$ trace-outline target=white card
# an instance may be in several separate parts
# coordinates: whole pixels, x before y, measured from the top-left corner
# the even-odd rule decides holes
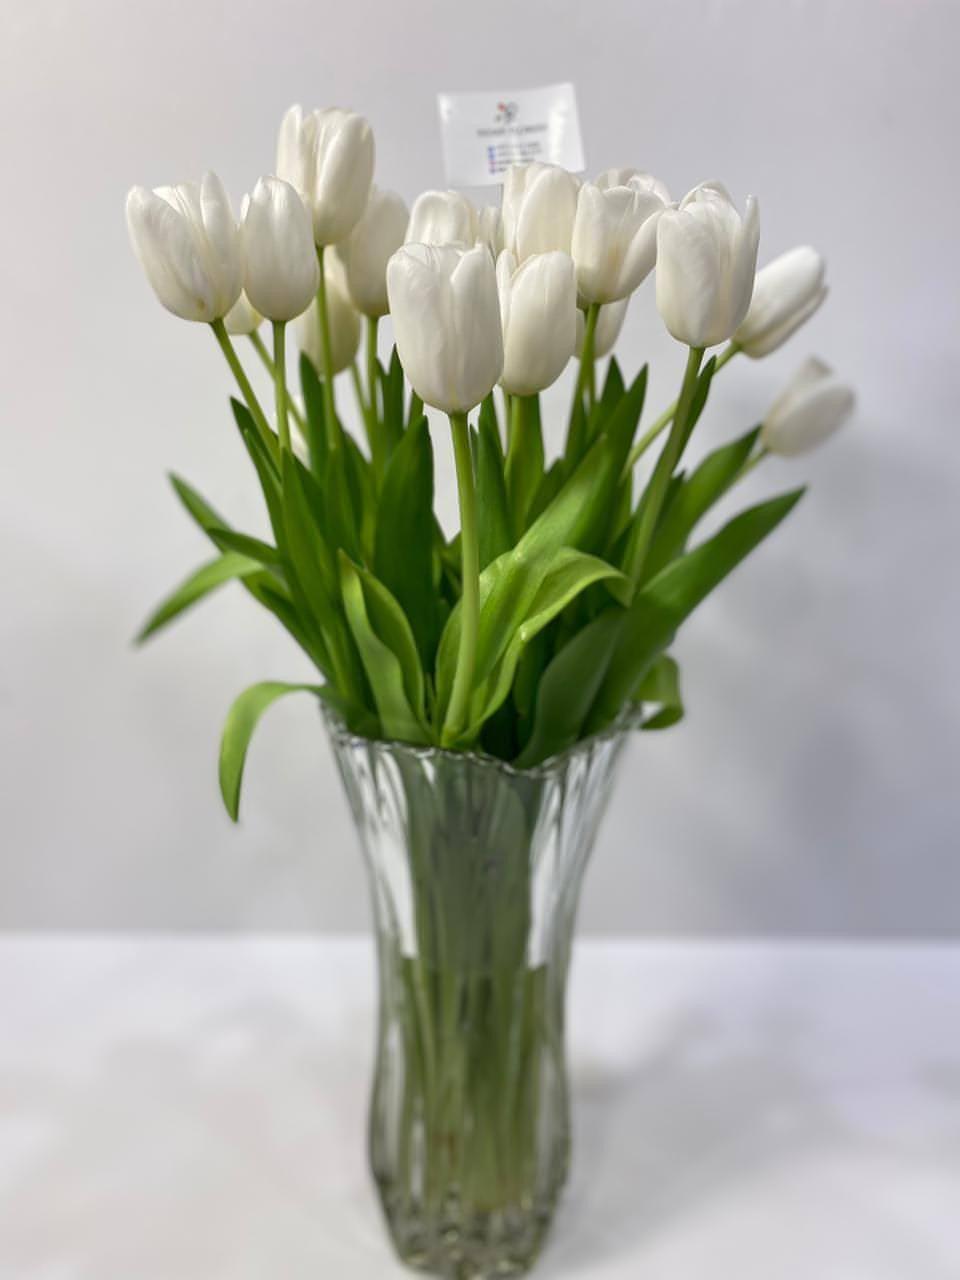
[[[476,186],[500,184],[509,165],[538,161],[558,164],[574,172],[581,172],[585,166],[574,86],[570,82],[540,88],[520,90],[438,94],[438,100],[447,183],[453,186]]]

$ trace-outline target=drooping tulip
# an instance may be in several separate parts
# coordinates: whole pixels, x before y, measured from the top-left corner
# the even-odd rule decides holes
[[[570,252],[579,185],[575,176],[559,166],[537,162],[511,166],[506,175],[502,201],[503,247],[513,253],[519,264],[533,254],[555,251]]]
[[[335,375],[348,367],[356,357],[360,344],[362,324],[360,315],[352,303],[347,287],[345,273],[338,257],[331,254],[326,269],[326,299],[330,333],[331,363],[331,374]],[[323,372],[323,358],[320,315],[316,296],[309,307],[297,320],[295,329],[298,346],[311,360],[318,372]]]
[[[453,244],[471,248],[477,239],[477,212],[468,198],[453,190],[429,190],[420,194],[413,204],[405,238],[407,244],[417,243],[438,246]]]
[[[357,310],[369,317],[383,317],[389,310],[386,288],[386,269],[390,256],[403,244],[409,219],[409,212],[403,199],[396,193],[373,186],[364,213],[348,237],[338,248],[338,255],[343,262],[349,294]]]
[[[265,317],[278,322],[290,321],[307,309],[317,291],[320,278],[309,213],[299,194],[290,183],[276,177],[266,177],[259,180],[252,194],[244,203],[242,234],[244,258],[244,288],[251,305]]]
[[[672,198],[665,184],[652,175],[634,168],[624,167],[607,169],[595,179],[595,185],[604,190],[619,186],[625,186],[637,191],[651,192],[660,198],[665,206],[672,203]]]
[[[593,359],[599,359],[608,355],[614,346],[620,334],[629,304],[629,297],[600,307],[594,337]],[[577,309],[577,336],[575,353],[578,359],[581,357],[586,328],[584,312]]]
[[[654,191],[621,186],[604,189],[592,183],[585,183],[580,189],[570,251],[576,265],[579,294],[584,303],[611,303],[629,296],[642,282],[654,267],[657,255],[657,225],[666,205]]]
[[[783,456],[795,456],[811,450],[835,433],[848,419],[854,409],[855,397],[852,388],[840,382],[829,366],[815,357],[810,357],[799,369],[766,414],[761,430],[761,443],[771,453]]]
[[[338,108],[318,109],[307,113],[297,104],[285,113],[279,133],[277,152],[277,174],[296,188],[312,214],[314,241],[321,246],[339,243],[350,233],[363,214],[371,189],[375,158],[374,138],[368,121],[355,113]]]
[[[141,186],[133,187],[126,199],[126,219],[133,248],[150,283],[163,307],[186,320],[210,322],[224,318],[240,296],[243,272],[240,233],[226,192],[217,175],[207,172],[199,183],[190,182],[151,190]]]
[[[430,246],[418,243],[405,245],[392,256],[387,269],[387,287],[398,352],[404,371],[422,401],[450,414],[467,412],[482,401],[499,380],[503,367],[503,346],[495,267],[489,251],[482,244],[466,250],[450,246]]]
[[[263,318],[251,305],[245,293],[241,292],[240,297],[224,318],[224,326],[228,333],[235,336],[247,336],[253,334],[261,325]]]
[[[562,372],[574,352],[577,330],[577,305],[576,278],[573,263],[569,255],[559,252],[531,255],[518,268],[514,254],[504,250],[497,260],[497,281],[503,337],[503,370],[500,382],[508,393],[523,396],[536,394],[552,384]]]
[[[657,242],[657,305],[666,327],[675,339],[697,349],[720,344],[732,336],[747,314],[753,290],[759,234],[758,206],[754,197],[748,196],[742,217],[725,188],[719,183],[704,183],[686,195],[678,208],[666,210],[659,220]]]
[[[779,348],[822,304],[828,291],[824,283],[825,261],[813,247],[799,246],[781,255],[766,265],[757,273],[751,302],[746,317],[734,335],[734,341],[749,357],[760,358]]]

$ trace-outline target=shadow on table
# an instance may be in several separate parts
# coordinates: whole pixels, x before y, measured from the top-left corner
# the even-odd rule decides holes
[[[710,1014],[687,1013],[657,1045],[648,1048],[634,1067],[612,1075],[607,1068],[583,1066],[572,1081],[575,1124],[572,1179],[546,1253],[551,1275],[588,1274],[587,1266],[634,1251],[640,1243],[744,1180],[823,1148],[852,1141],[850,1135],[821,1096],[819,1085],[796,1070],[788,1053],[777,1055],[764,1048],[726,1047],[716,1038]]]

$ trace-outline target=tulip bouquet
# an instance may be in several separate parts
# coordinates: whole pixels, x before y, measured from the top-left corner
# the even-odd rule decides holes
[[[257,718],[277,697],[296,688],[314,693],[352,740],[408,745],[421,753],[398,758],[407,814],[413,924],[397,945],[390,982],[411,1011],[399,1141],[387,1145],[405,1196],[448,1214],[451,1185],[489,1218],[541,1195],[533,1147],[544,1138],[495,1108],[544,1106],[542,1090],[523,1087],[559,1061],[550,960],[530,958],[542,790],[531,800],[524,779],[545,779],[551,762],[625,723],[663,729],[683,714],[671,642],[690,612],[789,514],[802,489],[750,506],[700,542],[694,537],[702,517],[768,454],[794,455],[826,438],[849,414],[853,396],[820,361],[809,361],[759,424],[685,468],[684,456],[718,373],[739,353],[758,359],[783,344],[825,297],[823,261],[811,247],[796,248],[757,272],[758,208],[749,196],[742,213],[721,184],[706,181],[675,203],[661,181],[634,169],[609,170],[591,182],[539,162],[507,172],[500,206],[478,209],[456,191],[426,191],[409,211],[400,196],[373,186],[374,143],[367,121],[346,111],[293,108],[281,125],[275,176],[263,177],[243,203],[238,224],[219,179],[130,193],[126,213],[134,248],[159,299],[172,313],[209,325],[240,389],[232,413],[263,493],[269,535],[237,530],[187,483],[174,477],[177,495],[217,552],[157,609],[142,632],[149,636],[223,583],[233,579],[276,618],[316,666],[317,684],[260,683],[242,694],[227,716],[219,775],[226,807],[236,819],[244,760]],[[611,352],[633,294],[654,271],[659,316],[687,355],[677,399],[645,423],[646,366],[627,382]],[[425,405],[448,416],[461,525],[451,538],[434,516],[434,456]],[[577,359],[562,450],[551,458],[545,448],[539,396]],[[450,761],[457,754],[506,763],[481,804]],[[273,415],[258,399],[233,341],[245,335],[276,389]],[[349,370],[366,439],[360,444],[344,427],[337,404],[339,372]],[[289,322],[299,339],[299,397],[289,388]],[[380,362],[380,323],[389,315],[396,344],[386,365]],[[491,852],[509,847],[500,889],[490,889]],[[416,771],[425,752],[443,764],[427,779]],[[483,846],[485,859],[474,880],[470,850]],[[660,447],[639,486],[637,464]],[[556,966],[565,972],[565,946],[559,929]],[[433,1256],[407,1240],[404,1256]],[[377,805],[354,805],[362,823]],[[411,1173],[419,1149],[427,1172]],[[459,1044],[464,1027],[480,1040]]]

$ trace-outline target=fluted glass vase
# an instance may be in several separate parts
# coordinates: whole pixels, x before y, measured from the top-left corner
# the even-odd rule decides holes
[[[623,730],[591,739],[543,767],[521,771],[488,757],[355,738],[328,715],[330,737],[362,843],[371,882],[379,958],[379,1019],[369,1136],[372,1168],[396,1250],[406,1263],[442,1277],[481,1278],[524,1273],[536,1257],[566,1177],[571,1147],[564,1025],[565,996],[574,924],[582,879],[625,736]]]

